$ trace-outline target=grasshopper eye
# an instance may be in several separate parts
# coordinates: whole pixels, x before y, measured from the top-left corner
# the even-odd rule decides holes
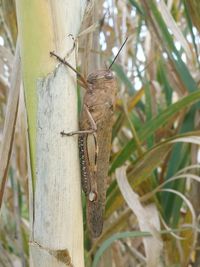
[[[109,80],[112,79],[113,79],[113,75],[112,72],[108,72],[105,74],[105,78]]]

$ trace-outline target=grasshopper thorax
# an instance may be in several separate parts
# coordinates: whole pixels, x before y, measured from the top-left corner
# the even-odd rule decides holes
[[[88,75],[87,81],[89,84],[93,84],[98,80],[106,80],[106,81],[114,79],[114,75],[112,71],[110,70],[99,70],[97,71],[92,73]]]

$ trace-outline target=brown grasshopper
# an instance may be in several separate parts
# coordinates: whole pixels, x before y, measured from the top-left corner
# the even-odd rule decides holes
[[[77,134],[79,135],[78,139],[81,173],[81,180],[82,188],[86,196],[87,206],[86,208],[87,212],[87,224],[92,236],[96,238],[101,234],[103,227],[103,217],[105,208],[108,170],[111,146],[111,139],[114,116],[117,88],[116,80],[111,70],[111,67],[125,43],[127,39],[126,39],[113,61],[108,69],[104,70],[99,70],[90,74],[87,79],[87,80],[65,60],[61,58],[53,52],[49,53],[54,56],[61,62],[65,64],[78,74],[77,75],[81,85],[86,89],[83,101],[83,108],[81,114],[79,126],[81,130],[68,133],[61,132],[61,135],[71,136]]]

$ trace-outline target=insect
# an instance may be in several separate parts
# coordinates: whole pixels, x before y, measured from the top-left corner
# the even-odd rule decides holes
[[[49,52],[61,62],[69,67],[77,73],[77,77],[81,84],[86,90],[83,101],[83,106],[80,118],[79,129],[81,130],[68,133],[61,132],[61,136],[71,136],[77,134],[79,135],[78,140],[79,152],[81,171],[81,182],[82,188],[86,196],[87,205],[86,210],[87,224],[92,237],[96,238],[101,234],[103,227],[103,217],[105,208],[108,170],[111,146],[111,142],[112,128],[114,120],[114,114],[117,89],[117,84],[113,72],[111,71],[111,67],[127,40],[127,37],[125,41],[108,69],[104,70],[99,70],[88,75],[87,80],[65,60],[61,58],[53,52]]]

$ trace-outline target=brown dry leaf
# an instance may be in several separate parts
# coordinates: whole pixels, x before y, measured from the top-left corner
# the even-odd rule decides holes
[[[200,33],[200,15],[199,17],[200,11],[200,4],[199,0],[189,0],[191,1],[186,1],[187,7],[188,7],[191,14],[191,18],[195,26],[198,30]]]
[[[19,173],[19,175],[21,179],[22,185],[24,189],[28,196],[27,179],[27,175],[28,177],[27,170],[27,154],[26,137],[27,129],[25,121],[26,123],[26,114],[24,102],[24,96],[22,88],[21,89],[19,101],[19,107],[17,121],[15,132],[15,140],[14,144],[15,154],[16,158],[15,158],[17,165],[17,169]]]
[[[182,265],[185,266],[188,264],[190,258],[192,253],[194,250],[194,239],[197,240],[194,237],[194,234],[192,230],[188,229],[188,231],[183,231],[181,234],[181,235],[183,238],[184,239],[180,241],[182,247],[183,253]],[[186,214],[182,215],[183,219],[185,224],[190,224],[192,220],[192,216],[190,210],[187,210]]]
[[[17,46],[15,60],[13,67],[10,92],[7,108],[7,110],[4,128],[3,135],[1,150],[0,157],[0,181],[1,185],[0,192],[0,206],[1,208],[5,186],[10,158],[12,149],[13,139],[15,128],[17,114],[18,106],[19,94],[20,90],[21,76],[20,60],[19,51],[19,46]]]
[[[17,21],[16,14],[15,1],[13,0],[1,0],[2,8],[4,19],[9,31],[11,40],[10,41],[12,42],[12,46],[16,45],[17,35]]]

